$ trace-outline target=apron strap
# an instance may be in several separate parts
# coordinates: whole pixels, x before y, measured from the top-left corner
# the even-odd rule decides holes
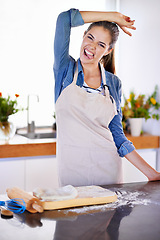
[[[100,64],[101,71],[103,82],[104,89],[106,97],[107,96],[111,95],[109,93],[108,87],[106,83],[106,79],[105,70],[102,64]],[[76,61],[76,69],[74,75],[73,81],[76,85],[78,74],[78,64]]]
[[[105,70],[102,64],[100,64],[101,72],[103,81],[103,85],[105,93],[106,96],[110,96],[109,89],[108,90],[108,85],[106,83],[106,79]]]
[[[76,69],[74,75],[73,81],[76,85],[78,74],[78,63],[76,61]]]
[[[114,98],[110,95],[108,85],[106,83],[106,79],[105,70],[102,64],[100,64],[101,68],[102,77],[104,85],[102,86],[104,86],[105,96],[111,97],[110,98],[113,104],[114,103],[116,107],[116,104]]]

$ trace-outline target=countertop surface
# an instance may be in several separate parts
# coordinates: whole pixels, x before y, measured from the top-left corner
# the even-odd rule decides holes
[[[40,214],[41,213],[32,214],[26,211],[22,214],[14,214],[14,218],[8,219],[0,218],[0,239],[3,240],[36,240],[73,240],[118,240],[156,240],[160,239],[160,181],[154,182],[135,183],[116,185],[109,185],[104,187],[116,192],[118,196],[118,200],[114,203],[107,204],[103,205],[68,209],[52,211],[46,211]],[[2,194],[1,199],[2,201],[4,196]]]
[[[0,158],[7,158],[26,157],[38,156],[51,155],[56,155],[56,138],[30,139],[26,137],[22,136],[16,134],[11,140],[7,141],[0,141]]]
[[[27,157],[38,156],[51,155],[56,155],[56,138],[52,138],[34,139],[30,139],[26,137],[22,136],[16,134],[13,138],[7,142],[3,141],[0,141],[0,158],[6,158]],[[160,137],[158,136],[154,136],[146,133],[142,135],[137,137],[134,137],[130,135],[126,135],[126,136],[134,145],[136,149],[156,148],[160,148]]]

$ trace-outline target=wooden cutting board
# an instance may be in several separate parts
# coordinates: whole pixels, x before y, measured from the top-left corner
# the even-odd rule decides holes
[[[41,201],[43,206],[44,210],[51,210],[69,208],[76,207],[93,205],[104,204],[114,202],[117,200],[117,195],[113,192],[107,189],[97,186],[86,186],[82,187],[76,187],[78,194],[76,198],[67,200],[57,201]]]

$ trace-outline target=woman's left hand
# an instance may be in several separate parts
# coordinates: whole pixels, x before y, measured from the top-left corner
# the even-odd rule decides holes
[[[135,22],[135,20],[131,20],[130,17],[126,16],[119,12],[106,12],[88,11],[80,11],[82,17],[84,21],[84,23],[88,23],[100,21],[104,21],[115,22],[124,32],[130,36],[132,36],[132,34],[126,29],[128,28],[134,30],[136,30],[137,29],[133,26]]]
[[[137,27],[133,26],[135,22],[135,20],[131,20],[130,17],[126,16],[121,13],[117,12],[115,12],[115,23],[117,23],[120,28],[127,34],[130,36],[132,36],[132,34],[126,29],[129,28],[133,30],[136,30],[136,28]]]
[[[160,172],[156,172],[154,176],[150,178],[148,178],[150,182],[151,181],[156,181],[160,180]]]

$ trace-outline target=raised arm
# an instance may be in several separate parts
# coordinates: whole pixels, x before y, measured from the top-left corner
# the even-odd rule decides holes
[[[67,11],[62,13],[58,16],[56,27],[55,35],[54,48],[55,60],[54,65],[54,69],[58,70],[60,66],[65,66],[67,62],[69,59],[69,49],[70,35],[71,27],[75,27],[81,25],[85,23],[89,23],[97,21],[108,21],[117,23],[120,28],[127,34],[131,36],[132,35],[127,29],[127,28],[135,30],[136,28],[132,25],[134,25],[134,20],[132,20],[128,17],[118,12],[107,12],[85,11],[80,11],[76,9],[71,9]]]
[[[99,21],[104,21],[115,22],[124,32],[130,36],[132,36],[132,34],[126,29],[128,28],[133,30],[137,29],[133,26],[135,21],[136,20],[131,20],[130,17],[124,15],[118,12],[105,12],[87,11],[80,11],[82,17],[85,23],[89,23]]]
[[[57,19],[55,35],[54,44],[54,70],[65,69],[68,64],[70,58],[69,53],[69,48],[70,38],[71,28],[74,27],[79,26],[84,24],[84,22],[78,9],[71,9],[70,10],[60,13]]]

